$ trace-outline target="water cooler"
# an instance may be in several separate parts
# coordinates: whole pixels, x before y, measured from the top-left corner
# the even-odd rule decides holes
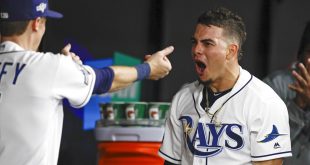
[[[168,109],[162,110],[157,110],[158,114],[157,120],[150,120],[148,116],[155,112],[150,112],[150,107],[146,105],[146,108],[141,108],[141,105],[138,105],[134,111],[135,117],[132,121],[126,108],[120,108],[118,104],[117,106],[114,104],[113,120],[107,120],[110,114],[109,109],[103,106],[103,115],[102,119],[96,122],[95,135],[96,139],[98,143],[98,165],[163,165],[164,161],[161,157],[158,156],[158,151],[160,147],[163,136],[164,130],[163,122],[165,114],[163,113]],[[140,112],[142,115],[138,116]],[[148,117],[147,120],[144,116]]]

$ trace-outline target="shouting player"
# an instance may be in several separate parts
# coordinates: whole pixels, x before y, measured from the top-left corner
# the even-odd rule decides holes
[[[165,127],[165,131],[162,144],[158,154],[165,159],[165,164],[200,165],[218,165],[222,164],[237,165],[248,165],[252,164],[267,165],[278,165],[282,164],[283,158],[291,156],[291,150],[289,126],[288,121],[288,113],[284,103],[271,88],[242,68],[238,62],[241,56],[241,48],[246,38],[245,26],[241,18],[237,15],[225,8],[219,8],[203,13],[198,19],[194,35],[192,37],[192,57],[199,80],[186,85],[174,96]]]
[[[144,64],[140,64],[135,67],[117,66],[113,66],[102,69],[95,69],[88,66],[84,66],[79,62],[77,57],[70,50],[70,46],[65,47],[64,52],[67,56],[59,54],[37,52],[41,39],[45,32],[46,24],[46,17],[59,18],[63,16],[59,13],[49,10],[47,0],[0,0],[0,25],[1,33],[0,56],[0,165],[56,165],[57,163],[63,119],[62,99],[67,98],[72,106],[77,107],[81,107],[87,103],[92,93],[103,93],[124,88],[136,81],[148,78],[155,80],[165,77],[172,68],[170,62],[166,56],[173,51],[173,47],[169,47],[148,57]],[[73,61],[75,58],[78,62]]]

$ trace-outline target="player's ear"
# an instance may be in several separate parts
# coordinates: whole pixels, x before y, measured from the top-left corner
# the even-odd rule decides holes
[[[226,53],[226,59],[228,59],[228,60],[232,58],[237,57],[238,53],[239,46],[237,44],[233,43],[232,43],[228,45]]]
[[[42,23],[43,19],[41,17],[37,17],[37,18],[31,21],[32,30],[34,31],[38,31],[40,27],[43,22]]]

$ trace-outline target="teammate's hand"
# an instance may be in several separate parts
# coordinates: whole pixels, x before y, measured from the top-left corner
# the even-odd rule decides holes
[[[173,46],[170,46],[166,48],[153,54],[154,55],[146,55],[145,57],[146,61],[145,62],[149,63],[151,70],[150,74],[149,79],[153,80],[157,80],[162,78],[168,75],[172,68],[171,64],[167,56],[173,52],[174,48]]]
[[[307,59],[306,63],[306,67],[304,64],[300,63],[298,64],[298,68],[300,71],[301,72],[293,71],[292,70],[292,74],[296,79],[296,81],[292,84],[289,85],[289,88],[294,91],[296,92],[295,102],[299,107],[303,109],[307,106],[310,106],[310,59]]]
[[[74,52],[70,52],[71,48],[71,44],[67,44],[62,50],[61,53],[67,56],[71,56],[72,59],[77,63],[81,65],[83,64],[81,60],[80,61],[80,57],[75,54]]]

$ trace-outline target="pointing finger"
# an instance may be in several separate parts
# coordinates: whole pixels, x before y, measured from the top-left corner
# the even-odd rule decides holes
[[[174,47],[172,46],[168,46],[170,47],[167,47],[164,49],[158,52],[159,53],[164,55],[165,56],[169,55],[170,54],[174,51]]]

